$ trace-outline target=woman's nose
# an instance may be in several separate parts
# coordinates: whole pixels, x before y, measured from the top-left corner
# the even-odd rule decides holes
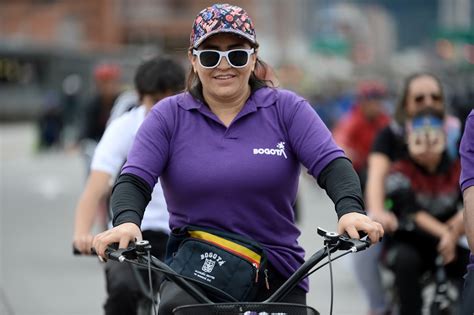
[[[220,62],[219,60],[218,68],[225,69],[230,68],[231,66],[228,61],[226,57],[221,57]]]

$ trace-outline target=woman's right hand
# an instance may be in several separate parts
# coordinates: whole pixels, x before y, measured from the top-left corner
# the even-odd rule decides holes
[[[119,243],[119,248],[126,248],[130,242],[134,242],[142,240],[141,230],[136,224],[132,223],[124,223],[113,228],[103,232],[95,236],[92,242],[92,246],[95,250],[98,256],[106,259],[105,255],[105,251],[108,246],[113,243]]]

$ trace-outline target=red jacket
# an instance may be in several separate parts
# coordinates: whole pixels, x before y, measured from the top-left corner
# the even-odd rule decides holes
[[[336,125],[333,130],[333,135],[336,142],[339,145],[343,148],[346,154],[351,160],[356,171],[358,172],[366,168],[367,158],[372,146],[372,144],[377,133],[388,124],[390,120],[389,116],[383,113],[379,114],[375,119],[369,120],[365,117],[359,105],[355,105],[349,113],[342,118]]]

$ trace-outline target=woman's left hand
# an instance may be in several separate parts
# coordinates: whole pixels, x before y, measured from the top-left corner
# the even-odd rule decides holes
[[[384,234],[383,226],[379,223],[374,221],[367,216],[356,212],[352,212],[344,215],[339,219],[338,226],[338,233],[341,234],[345,232],[352,238],[360,238],[358,231],[362,231],[367,234],[372,244],[379,242]]]

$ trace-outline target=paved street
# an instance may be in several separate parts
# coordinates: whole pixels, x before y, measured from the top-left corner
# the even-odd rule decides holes
[[[0,314],[14,315],[98,315],[102,313],[101,307],[105,294],[103,275],[101,266],[94,257],[74,257],[71,253],[71,244],[74,206],[84,183],[84,169],[80,157],[75,153],[54,152],[38,153],[34,152],[35,130],[31,124],[16,124],[14,125],[0,125],[0,179],[0,255]],[[329,199],[307,176],[302,176],[300,192],[302,243],[309,253],[323,244],[316,234],[316,226],[334,230],[336,221],[335,213]],[[334,263],[335,295],[334,314],[343,315],[354,315],[365,314],[365,306],[355,285],[348,260],[342,259]],[[309,304],[317,309],[323,314],[329,314],[329,274],[326,266],[311,277],[312,290],[308,298]]]

